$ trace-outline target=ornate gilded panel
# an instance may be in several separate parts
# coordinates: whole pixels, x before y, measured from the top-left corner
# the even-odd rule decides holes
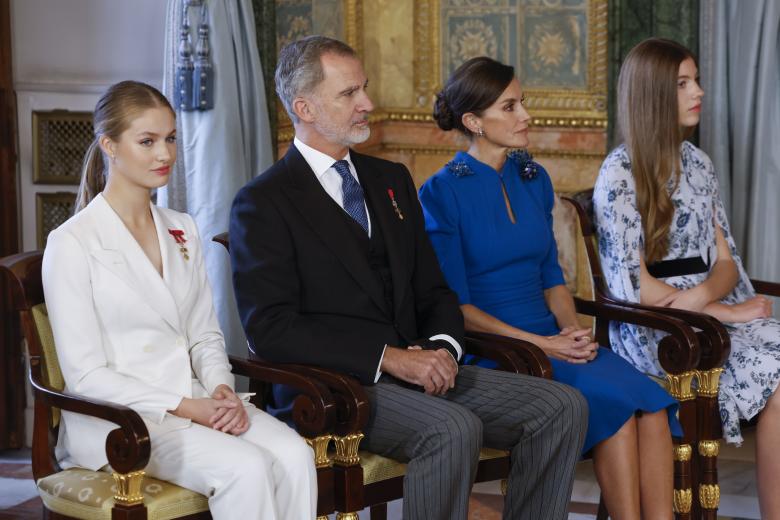
[[[527,96],[527,105],[536,125],[551,126],[606,126],[607,66],[607,0],[426,0],[415,3],[415,59],[434,66],[422,66],[415,69],[416,112],[429,111],[435,93],[449,74],[458,66],[473,56],[486,55],[515,66]]]
[[[287,43],[312,34],[320,34],[339,39],[345,39],[343,0],[276,0],[275,4],[277,44],[276,48],[280,49]]]

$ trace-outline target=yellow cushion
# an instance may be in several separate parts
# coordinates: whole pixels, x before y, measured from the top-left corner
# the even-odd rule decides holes
[[[42,303],[35,306],[31,309],[32,315],[41,344],[42,351],[43,373],[44,382],[50,387],[60,391],[64,389],[64,379],[61,372],[52,331],[47,312],[46,305]],[[60,418],[60,409],[52,407],[52,427],[58,426]]]
[[[92,471],[80,468],[72,468],[40,479],[37,483],[39,494],[47,509],[54,512],[76,518],[94,520],[109,520],[114,502],[113,495],[116,490],[113,477],[110,473],[99,471]],[[172,519],[208,510],[207,497],[170,483],[146,476],[142,485],[145,505],[147,509],[147,518],[159,520]]]
[[[363,468],[363,480],[365,485],[405,475],[406,464],[372,453],[360,450],[359,454],[362,468]],[[509,455],[508,451],[489,448],[483,448],[480,453],[480,461],[504,457]]]

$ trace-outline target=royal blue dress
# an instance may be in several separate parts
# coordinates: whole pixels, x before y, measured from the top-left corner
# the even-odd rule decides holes
[[[500,173],[464,152],[458,152],[452,161],[428,180],[420,190],[427,230],[448,283],[458,295],[461,304],[470,304],[515,327],[530,333],[546,336],[557,335],[559,328],[545,301],[544,290],[565,283],[557,257],[557,249],[552,230],[553,187],[547,172],[525,154],[510,154]],[[666,408],[672,435],[681,436],[683,431],[676,417],[678,404],[666,391],[623,359],[606,348],[600,347],[596,358],[587,364],[574,364],[551,358],[554,379],[579,389],[588,402],[590,411],[588,430],[582,453],[616,433],[636,411],[656,412]],[[515,225],[511,222],[502,191],[503,182],[516,219]],[[493,361],[472,357],[465,361],[495,368]]]

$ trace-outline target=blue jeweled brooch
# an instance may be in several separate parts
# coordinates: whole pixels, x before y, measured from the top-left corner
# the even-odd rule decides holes
[[[457,177],[462,177],[472,175],[474,174],[473,170],[470,167],[465,161],[460,161],[450,160],[445,166],[450,172],[452,174]]]
[[[526,150],[520,150],[519,149],[510,151],[507,155],[508,158],[518,165],[520,172],[520,177],[526,181],[534,179],[538,174],[538,165],[534,162],[531,154]]]
[[[520,177],[525,181],[533,179],[538,175],[538,164],[534,162],[531,154],[525,150],[512,150],[507,154],[507,158],[516,164],[520,172]],[[456,160],[452,160],[444,165],[453,176],[460,177],[474,175],[474,170],[464,161]]]

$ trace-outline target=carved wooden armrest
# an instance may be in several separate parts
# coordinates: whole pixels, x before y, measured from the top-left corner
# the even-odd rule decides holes
[[[31,375],[30,380],[36,394],[36,402],[68,411],[106,420],[120,426],[107,434],[105,449],[109,464],[118,473],[126,474],[143,470],[148,462],[150,454],[150,444],[148,430],[139,414],[129,407],[97,399],[65,393],[47,386]],[[32,366],[40,366],[40,358],[34,356],[29,360]]]
[[[699,330],[696,333],[699,339],[700,358],[696,368],[700,370],[708,370],[722,366],[730,354],[730,337],[727,330],[723,324],[712,316],[702,313],[678,309],[645,305],[616,299],[609,296],[604,300],[608,303],[639,310],[649,311],[676,318]]]
[[[750,279],[751,283],[758,294],[769,295],[769,296],[780,297],[780,283],[760,280],[754,279]]]
[[[512,347],[495,342],[490,339],[476,337],[472,337],[467,331],[466,338],[466,352],[477,356],[497,362],[500,370],[517,373],[530,374],[530,370],[521,357]]]
[[[689,324],[679,319],[669,315],[633,306],[614,303],[590,301],[575,297],[576,310],[580,313],[611,321],[615,321],[648,327],[670,333],[658,344],[658,355],[661,366],[668,374],[680,374],[694,371],[699,365],[701,351],[698,337]]]
[[[538,347],[529,342],[503,336],[481,332],[467,331],[466,335],[467,341],[467,351],[482,356],[472,348],[476,344],[480,345],[476,348],[492,348],[495,354],[501,356],[501,349],[511,349],[513,356],[509,359],[519,360],[522,365],[519,372],[548,379],[552,379],[552,367],[550,361],[544,352]],[[506,363],[515,363],[507,358]],[[500,359],[490,358],[495,360],[500,362]]]
[[[368,423],[370,406],[363,386],[357,379],[331,369],[308,365],[286,365],[326,385],[333,394],[336,404],[336,418],[334,426],[335,435],[342,436],[362,431]]]
[[[336,417],[337,406],[334,396],[325,384],[302,373],[291,365],[267,362],[256,356],[251,355],[247,358],[229,355],[229,360],[233,368],[233,373],[253,379],[269,383],[286,385],[294,388],[300,392],[293,404],[292,415],[297,431],[304,436],[314,438],[332,434]]]
[[[339,476],[336,480],[335,493],[338,503],[345,504],[349,502],[346,484],[360,482],[359,486],[362,490],[362,470],[360,466],[359,445],[364,437],[363,431],[368,422],[370,406],[366,393],[361,383],[355,378],[333,370],[309,365],[286,364],[285,366],[325,385],[333,394],[336,404],[336,416],[333,439],[335,447],[334,463]]]
[[[116,424],[120,427],[110,431],[105,440],[105,452],[113,473],[116,489],[114,497],[117,507],[133,509],[143,502],[143,495],[141,491],[145,468],[149,460],[151,446],[147,427],[137,412],[126,406],[88,397],[65,393],[54,389],[42,383],[39,378],[34,376],[34,372],[40,367],[41,361],[39,356],[31,356],[30,361],[31,367],[30,380],[35,393],[35,406],[36,422],[40,420],[48,422],[50,417],[47,406],[102,419]],[[34,471],[44,466],[50,471],[55,471],[58,467],[55,460],[42,460],[42,456],[48,458],[49,453],[43,454],[42,449],[33,452],[33,463]],[[48,429],[36,428],[33,435],[49,435]],[[39,439],[33,443],[40,446],[48,446],[48,439]]]

